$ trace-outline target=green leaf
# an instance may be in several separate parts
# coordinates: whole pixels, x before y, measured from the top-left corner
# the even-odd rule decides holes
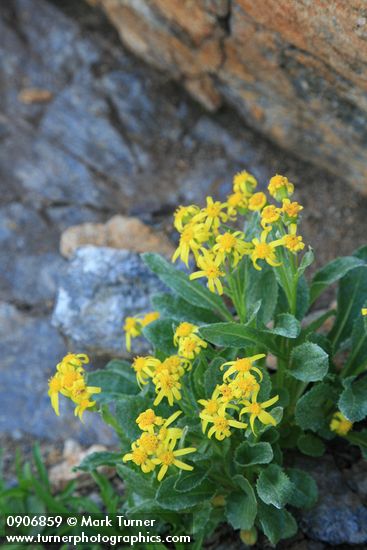
[[[184,493],[190,491],[194,488],[201,484],[204,479],[206,479],[209,473],[209,469],[201,469],[196,466],[195,465],[195,469],[191,471],[186,471],[182,470],[180,473],[178,478],[174,486],[175,490],[181,493]]]
[[[277,508],[282,508],[288,502],[293,490],[293,485],[286,474],[284,472],[277,464],[271,464],[261,472],[258,478],[256,486],[257,492],[262,501],[267,504],[271,504]]]
[[[352,422],[357,422],[363,420],[367,415],[367,376],[360,378],[353,376],[345,379],[343,382],[344,389],[340,397],[338,404],[340,410],[345,417]]]
[[[189,491],[184,493],[176,490],[174,485],[178,482],[179,474],[175,475],[172,475],[164,479],[161,483],[156,494],[156,500],[159,505],[160,506],[165,509],[177,511],[184,510],[198,504],[210,499],[215,494],[216,486],[206,480]]]
[[[279,346],[276,345],[274,337],[270,331],[260,330],[241,324],[232,322],[230,323],[217,323],[201,327],[199,331],[200,335],[206,340],[218,346],[239,348],[257,345],[265,351],[269,350],[275,355],[279,356],[280,354]]]
[[[97,401],[108,402],[114,400],[123,394],[132,395],[137,394],[139,390],[134,373],[133,372],[130,364],[123,361],[115,360],[112,361],[103,369],[88,373],[87,380],[88,385],[101,387],[102,389],[101,394],[95,394],[94,397]]]
[[[313,387],[299,399],[296,406],[295,415],[296,422],[301,428],[310,430],[316,432],[322,429],[328,429],[328,421],[327,417],[330,406],[335,405],[338,396],[338,392],[334,387],[329,384],[323,383],[319,383]]]
[[[175,269],[169,262],[159,255],[150,253],[146,253],[142,255],[143,260],[150,269],[154,273],[171,289],[185,300],[195,306],[219,313],[221,317],[229,320],[233,318],[225,306],[221,298],[210,291],[197,282],[191,281],[187,275],[182,272]]]
[[[216,357],[210,364],[208,368],[205,370],[204,377],[205,397],[210,398],[214,390],[217,385],[222,383],[223,379],[223,371],[220,370],[221,365],[225,363],[227,360],[221,357]]]
[[[261,301],[261,306],[258,315],[258,320],[265,325],[273,318],[274,312],[277,304],[278,294],[278,284],[274,272],[271,268],[264,267],[261,272],[259,272],[253,269],[248,269],[247,274],[248,279],[246,287],[246,298],[248,311],[253,311],[256,304]]]
[[[141,432],[136,422],[136,419],[141,412],[151,407],[151,403],[148,398],[141,395],[134,396],[125,396],[117,401],[116,406],[116,419],[122,430],[125,435],[132,440],[133,440],[140,436]]]
[[[365,430],[357,431],[353,431],[349,432],[346,436],[346,438],[351,444],[359,446],[360,450],[361,450],[362,456],[366,461],[367,457],[367,429],[363,429]]]
[[[155,490],[151,483],[151,476],[147,475],[148,474],[139,473],[134,470],[126,465],[122,463],[116,466],[117,473],[128,487],[130,491],[134,492],[142,497],[147,498],[153,498],[155,494]]]
[[[329,286],[342,278],[351,270],[364,264],[363,260],[352,256],[348,257],[337,258],[329,263],[316,273],[312,281],[311,290],[311,303],[313,303],[318,296]]]
[[[284,313],[277,316],[276,323],[274,328],[270,330],[271,333],[285,337],[293,339],[298,337],[302,328],[298,319],[292,315],[288,313]]]
[[[310,306],[310,292],[308,284],[304,275],[299,278],[297,287],[296,306],[296,318],[302,320],[306,314]]]
[[[200,504],[198,508],[193,515],[193,535],[201,532],[205,533],[206,527],[210,520],[210,518],[213,508],[210,502],[206,500],[206,502]]]
[[[257,513],[257,501],[253,490],[247,479],[240,475],[238,475],[233,478],[234,483],[242,490],[235,491],[230,494],[226,502],[226,515],[227,519],[234,529],[241,529],[250,530],[254,523]]]
[[[258,515],[260,523],[264,533],[273,545],[277,544],[281,539],[285,539],[291,537],[296,534],[298,527],[294,517],[286,510],[280,510],[270,505],[269,506],[259,502],[259,513]]]
[[[310,508],[316,504],[318,496],[317,486],[315,480],[307,473],[301,470],[293,468],[287,469],[287,473],[293,485],[293,490],[290,498],[288,501],[289,505],[299,508]]]
[[[260,442],[252,445],[246,441],[241,443],[238,447],[235,452],[235,459],[236,463],[240,466],[250,466],[256,464],[266,464],[271,462],[273,458],[273,453],[272,448],[270,444],[266,442]]]
[[[174,355],[177,351],[173,343],[174,330],[173,327],[174,322],[173,319],[159,319],[146,326],[143,330],[143,334],[152,345],[154,346],[155,350],[164,352],[167,355]]]
[[[350,375],[358,375],[366,369],[367,361],[367,340],[366,319],[360,315],[354,322],[351,338],[351,350],[346,363],[343,368],[342,373],[345,377],[346,373]]]
[[[304,454],[309,456],[318,457],[323,455],[326,449],[323,441],[316,436],[312,434],[303,434],[298,438],[297,445],[299,450]]]
[[[339,345],[351,336],[355,319],[361,315],[361,309],[367,300],[367,266],[365,263],[363,266],[357,267],[349,271],[342,279],[339,284],[337,314],[335,322],[329,336],[334,345],[334,349],[338,349]]]
[[[320,347],[316,344],[307,342],[294,348],[291,354],[291,368],[288,373],[295,378],[304,382],[309,382],[322,380],[328,372],[329,364],[329,355]]]
[[[103,465],[112,466],[116,466],[116,464],[121,462],[122,458],[122,454],[104,451],[102,452],[95,452],[90,454],[85,457],[76,469],[83,471],[90,472],[94,470],[98,467]]]
[[[302,259],[297,271],[298,271],[298,276],[302,276],[307,268],[308,267],[313,263],[314,259],[314,254],[313,249],[309,247],[308,251],[303,255]]]
[[[151,302],[154,309],[159,311],[161,315],[175,320],[180,322],[183,321],[189,322],[195,324],[209,324],[213,322],[217,322],[222,319],[207,309],[194,306],[182,298],[168,293],[160,293],[153,296]]]

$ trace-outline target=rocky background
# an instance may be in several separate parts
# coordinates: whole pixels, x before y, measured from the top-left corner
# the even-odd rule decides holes
[[[85,425],[74,419],[70,409],[59,419],[52,412],[47,395],[47,380],[66,350],[89,351],[96,367],[112,356],[125,356],[121,327],[124,316],[149,308],[149,297],[160,285],[146,270],[137,253],[147,249],[170,253],[174,244],[170,216],[178,203],[201,202],[209,192],[223,198],[230,188],[232,173],[244,168],[254,173],[264,188],[270,176],[277,172],[287,175],[297,186],[297,199],[304,204],[303,236],[315,249],[319,265],[339,254],[348,254],[366,241],[367,200],[351,189],[359,164],[352,159],[359,139],[349,132],[353,147],[338,158],[349,160],[336,176],[299,159],[299,139],[287,139],[291,151],[285,152],[256,131],[251,116],[241,119],[228,104],[212,115],[171,79],[181,80],[168,66],[161,72],[144,64],[123,48],[117,32],[99,8],[74,0],[10,0],[0,3],[0,402],[0,430],[6,461],[11,462],[15,445],[27,452],[34,438],[40,439],[49,456],[60,459],[61,442],[67,441],[66,456],[81,445],[99,444],[113,446],[115,441],[107,428],[85,414]],[[342,490],[328,502],[325,514],[334,514],[336,533],[325,533],[321,512],[304,520],[305,530],[320,541],[362,543],[367,541],[365,500],[367,489],[363,482],[363,465],[350,469],[348,459],[327,467],[343,480]],[[211,43],[210,34],[228,29],[227,2],[206,2],[218,10],[202,44]],[[146,6],[144,17],[167,2],[135,2],[134,6]],[[218,108],[219,100],[211,105],[185,80],[186,87],[207,106]],[[167,12],[166,17],[181,39],[186,34]],[[345,113],[344,127],[354,133],[354,118]],[[114,2],[115,10],[132,9],[128,2]],[[224,88],[218,81],[217,93],[217,97],[225,98]],[[317,121],[310,119],[310,128],[317,132]],[[279,87],[277,73],[273,72],[273,85]],[[286,125],[284,111],[279,111],[279,118]],[[141,33],[141,40],[148,40],[148,33]],[[289,96],[288,109],[295,108]],[[337,485],[330,480],[329,492]],[[350,514],[342,514],[348,503]],[[204,26],[198,23],[198,37]],[[133,34],[133,24],[125,24]],[[314,550],[325,547],[317,542]],[[187,7],[185,2],[171,5]],[[274,104],[279,100],[274,90]],[[321,148],[318,154],[327,159]]]
[[[246,122],[288,150],[329,169],[335,174],[344,176],[357,188],[367,194],[367,10],[365,0],[260,0],[92,0],[102,6],[118,30],[122,41],[135,53],[152,64],[166,71],[177,80],[204,106],[213,111],[224,104],[233,106]]]

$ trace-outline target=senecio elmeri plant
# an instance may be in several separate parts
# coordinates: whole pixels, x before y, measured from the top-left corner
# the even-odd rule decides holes
[[[88,356],[69,354],[57,366],[57,372],[50,382],[49,396],[58,415],[58,392],[73,400],[80,417],[86,409],[100,411],[104,420],[115,428],[123,448],[123,456],[109,453],[96,454],[89,464],[95,467],[102,463],[115,464],[128,489],[125,511],[154,514],[177,533],[192,532],[198,549],[219,523],[227,521],[249,545],[255,542],[260,528],[273,544],[296,533],[297,527],[289,508],[308,508],[317,501],[316,483],[308,473],[294,467],[296,451],[317,458],[325,452],[325,441],[340,436],[359,447],[367,457],[367,430],[356,424],[367,416],[367,246],[358,250],[352,256],[335,259],[307,281],[304,274],[315,258],[311,249],[306,250],[298,228],[303,207],[291,199],[295,187],[283,176],[275,175],[268,184],[269,195],[255,191],[257,180],[244,170],[234,176],[232,192],[223,203],[208,197],[204,208],[194,205],[178,207],[174,215],[174,226],[181,236],[172,260],[196,267],[190,275],[155,254],[143,254],[144,262],[173,292],[155,295],[151,301],[157,311],[125,320],[126,346],[130,351],[131,340],[143,334],[155,353],[134,358],[132,365],[120,360],[111,361],[104,370],[88,374],[88,385],[84,367]],[[308,315],[310,307],[325,289],[334,282],[339,283],[337,308]],[[206,287],[196,279],[205,279]]]

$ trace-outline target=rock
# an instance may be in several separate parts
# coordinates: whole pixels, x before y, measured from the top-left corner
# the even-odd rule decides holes
[[[351,489],[359,495],[364,503],[367,504],[367,464],[366,460],[362,459],[356,463],[352,465],[350,469],[344,471],[345,476],[349,485]]]
[[[52,486],[55,492],[62,491],[69,482],[77,479],[79,483],[79,488],[81,483],[84,485],[91,485],[91,478],[90,474],[79,470],[74,470],[75,467],[79,466],[83,459],[92,453],[106,451],[107,449],[104,445],[94,444],[84,450],[78,442],[72,439],[67,439],[64,444],[62,462],[56,464],[49,469],[49,478]],[[102,470],[105,474],[109,471],[105,466]]]
[[[146,252],[158,252],[168,256],[172,255],[174,248],[167,237],[163,232],[156,231],[142,222],[137,218],[116,215],[105,224],[98,224],[86,223],[78,226],[70,227],[62,233],[60,243],[60,252],[64,257],[69,258],[73,255],[76,249],[84,245],[88,244],[128,250],[139,253]]]
[[[317,505],[310,510],[304,510],[300,512],[302,520],[301,527],[310,538],[327,543],[333,546],[341,544],[367,544],[367,509],[357,494],[351,491],[342,474],[336,467],[332,457],[328,456],[318,461],[302,459],[298,467],[308,470],[317,482],[319,491],[319,500]]]
[[[214,111],[224,102],[234,107],[247,123],[259,130],[286,149],[296,150],[299,155],[327,168],[336,174],[345,176],[358,189],[367,195],[367,155],[366,151],[367,101],[366,83],[367,55],[367,23],[364,0],[342,1],[336,5],[318,0],[314,2],[294,2],[287,0],[257,2],[238,0],[214,2],[185,0],[152,0],[147,3],[130,0],[97,0],[118,30],[123,43],[136,54],[153,65],[168,72],[175,79],[183,83],[187,90],[206,108]]]
[[[53,315],[53,324],[72,342],[74,347],[80,351],[88,351],[94,354],[105,354],[117,356],[126,356],[124,337],[122,328],[125,317],[151,310],[150,299],[153,294],[165,288],[147,268],[138,254],[132,252],[102,247],[86,246],[77,249],[64,277],[60,283]],[[147,350],[147,344],[139,338],[134,345],[134,352],[139,353]]]
[[[34,438],[51,439],[77,438],[85,444],[91,444],[97,441],[102,444],[112,444],[115,440],[114,435],[110,429],[102,423],[98,415],[85,413],[85,424],[81,423],[73,414],[73,404],[61,398],[61,416],[57,417],[51,407],[48,395],[48,380],[55,370],[55,366],[66,353],[67,349],[61,335],[51,326],[48,316],[33,317],[18,310],[12,305],[0,302],[0,325],[1,375],[0,398],[2,404],[0,415],[0,432],[12,435],[18,438],[25,434],[31,434]]]

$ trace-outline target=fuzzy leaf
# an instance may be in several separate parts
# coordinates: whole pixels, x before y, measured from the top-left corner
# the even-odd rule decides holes
[[[329,335],[329,337],[333,344],[334,349],[338,349],[340,345],[350,337],[353,329],[354,322],[361,314],[361,309],[367,301],[367,265],[365,264],[349,271],[341,280],[339,284],[338,295],[337,316],[333,327]]]
[[[157,350],[163,351],[166,355],[174,355],[177,351],[173,343],[173,337],[174,333],[173,328],[174,323],[173,319],[159,319],[146,326],[143,330],[143,334],[147,339],[154,347]]]
[[[200,484],[193,488],[189,491],[184,493],[176,490],[174,485],[178,482],[179,474],[166,477],[161,483],[156,494],[156,500],[159,505],[160,506],[165,509],[179,511],[189,508],[199,503],[202,503],[210,499],[214,495],[216,488],[213,484],[205,480]]]
[[[236,463],[240,466],[248,466],[256,464],[266,464],[271,462],[273,458],[273,452],[270,444],[266,442],[260,442],[256,444],[251,445],[246,441],[239,445],[235,452],[235,459]]]
[[[122,463],[116,466],[117,473],[121,478],[127,485],[130,491],[138,494],[142,497],[147,498],[154,498],[155,490],[151,484],[150,477],[142,473],[138,473],[130,467]]]
[[[352,269],[364,264],[363,260],[360,259],[353,256],[343,257],[333,260],[316,273],[312,281],[311,290],[311,303],[330,285],[341,279],[343,277]]]
[[[261,472],[258,478],[256,486],[259,497],[267,504],[271,504],[279,509],[285,506],[291,496],[293,488],[293,485],[286,474],[284,472],[277,464],[272,464]]]
[[[330,404],[335,404],[338,396],[338,392],[331,384],[321,383],[314,386],[300,398],[296,406],[295,415],[296,423],[305,430],[308,429],[315,432],[322,429],[328,428],[327,413]]]
[[[352,422],[357,422],[363,420],[367,415],[367,375],[360,379],[353,376],[343,380],[344,391],[341,394],[338,405],[340,410],[346,418]]]
[[[202,337],[206,340],[218,346],[239,348],[253,346],[255,345],[262,349],[266,352],[268,350],[279,357],[279,346],[276,344],[274,335],[269,331],[256,329],[242,324],[232,322],[230,323],[217,323],[201,327],[199,331]]]
[[[238,475],[232,480],[238,485],[240,490],[232,492],[229,496],[226,503],[226,515],[227,519],[234,529],[242,529],[249,530],[253,526],[257,513],[257,501],[253,490],[249,482],[242,476]]]
[[[117,401],[116,406],[116,420],[121,427],[122,433],[132,440],[140,436],[141,432],[136,422],[136,419],[141,412],[151,407],[151,402],[148,398],[141,395],[137,395],[135,396],[125,396]]]
[[[329,358],[327,353],[320,347],[316,344],[307,342],[294,348],[291,355],[291,367],[289,374],[295,378],[304,382],[309,382],[322,380],[327,373],[329,365]]]
[[[116,466],[117,463],[121,463],[122,455],[121,453],[115,453],[105,451],[101,452],[95,452],[88,455],[84,458],[80,464],[76,469],[83,471],[90,472],[94,470],[98,467],[103,465],[112,466]]]
[[[270,505],[259,503],[259,511],[258,515],[260,523],[264,533],[273,545],[277,544],[281,539],[285,539],[291,537],[296,534],[298,527],[294,517],[285,509],[280,510]]]
[[[304,454],[309,456],[318,457],[323,455],[326,449],[323,441],[316,436],[312,434],[303,434],[298,438],[297,445],[299,450]]]
[[[288,502],[292,506],[299,508],[309,508],[315,505],[317,501],[318,493],[316,482],[309,474],[301,470],[293,468],[287,469],[287,473],[293,485],[293,490],[290,498]]]
[[[146,253],[142,255],[143,260],[150,269],[154,273],[170,288],[182,298],[195,306],[219,313],[220,316],[228,320],[232,318],[220,297],[214,294],[197,282],[191,281],[186,274],[174,268],[172,264],[157,254]]]
[[[174,486],[175,490],[181,493],[184,493],[190,491],[194,488],[201,484],[203,480],[207,477],[209,473],[209,469],[203,470],[205,469],[200,469],[195,465],[195,469],[191,471],[186,471],[182,470],[180,473],[178,478]]]
[[[160,293],[153,296],[151,302],[154,309],[159,311],[163,315],[180,322],[183,321],[189,322],[195,324],[207,324],[220,321],[222,319],[207,309],[195,306],[182,298],[168,293]]]

